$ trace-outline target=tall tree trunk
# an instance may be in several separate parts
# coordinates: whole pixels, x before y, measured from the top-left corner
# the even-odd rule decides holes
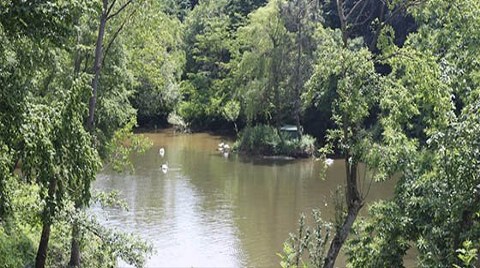
[[[92,81],[92,96],[90,97],[89,106],[88,128],[93,131],[95,118],[94,116],[97,98],[97,92],[101,67],[102,60],[103,42],[108,14],[108,0],[103,0],[103,8],[102,13],[100,17],[100,22],[98,34],[96,43],[94,64],[93,69],[94,73],[94,77]]]
[[[333,268],[337,257],[348,236],[361,208],[363,207],[364,203],[358,187],[357,178],[357,171],[358,165],[356,161],[352,158],[349,150],[347,150],[344,155],[346,178],[346,191],[347,215],[340,229],[335,234],[334,238],[333,238],[324,263],[324,268]],[[348,120],[347,116],[343,116],[343,142],[348,143],[349,138],[347,124]]]
[[[80,246],[79,241],[80,233],[79,229],[78,224],[75,220],[72,224],[71,245],[70,260],[68,266],[71,267],[79,267],[80,265]],[[74,68],[74,76],[78,76],[80,72],[80,68],[82,59],[81,52],[77,51],[75,55]],[[78,210],[79,206],[76,204],[75,206]],[[77,41],[80,42],[80,40]]]
[[[48,246],[50,235],[51,224],[55,209],[54,201],[57,181],[56,178],[52,178],[49,185],[47,202],[44,208],[43,215],[43,223],[42,232],[37,252],[36,259],[35,268],[44,268],[45,266],[47,255],[48,250]]]
[[[324,264],[323,268],[333,268],[337,257],[351,230],[360,210],[364,206],[363,198],[360,194],[357,181],[357,171],[358,165],[355,159],[353,159],[350,151],[346,149],[344,156],[346,176],[346,192],[347,214],[342,225],[336,233],[331,242]],[[344,48],[348,48],[348,19],[345,13],[343,0],[336,0],[337,8],[341,26],[342,38]],[[342,120],[343,125],[342,129],[343,135],[343,143],[348,144],[351,137],[348,130],[348,125],[349,121],[347,115],[344,114]]]
[[[94,129],[95,123],[95,111],[97,99],[97,93],[102,61],[103,51],[103,42],[105,33],[105,29],[108,17],[108,0],[103,0],[103,5],[102,12],[100,17],[100,21],[97,39],[96,41],[95,54],[93,69],[94,73],[94,77],[92,81],[92,94],[89,101],[89,111],[87,123],[87,128],[92,134]],[[80,267],[80,229],[78,223],[74,222],[72,226],[71,251],[70,259],[69,264],[70,267]],[[83,209],[83,206],[80,204],[76,204],[76,209]],[[79,71],[76,65],[74,71]]]

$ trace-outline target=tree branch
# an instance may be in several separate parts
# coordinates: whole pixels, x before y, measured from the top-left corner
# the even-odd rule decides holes
[[[133,10],[130,14],[123,22],[121,25],[114,34],[112,38],[108,44],[105,50],[104,55],[102,61],[102,65],[104,65],[105,60],[106,56],[107,58],[108,52],[112,44],[115,40],[128,21],[131,19],[134,14],[135,14],[136,10]]]
[[[364,3],[364,5],[362,9],[363,11],[363,9],[368,2],[368,0],[359,0],[359,1],[355,3],[355,4],[349,12],[345,17],[346,20],[348,20],[351,15],[352,15],[356,8],[357,9],[360,5],[362,3]],[[361,15],[361,12],[360,13]]]
[[[399,5],[398,8],[394,9],[386,19],[384,20],[383,24],[390,22],[390,20],[394,18],[398,13],[407,9],[412,6],[422,3],[425,0],[405,0],[402,5]]]
[[[121,12],[131,3],[134,1],[132,0],[128,0],[125,4],[120,7],[116,12],[111,15],[110,14],[107,18],[107,22],[109,20],[120,13]]]
[[[341,25],[342,36],[343,46],[346,47],[347,47],[348,41],[348,35],[346,23],[347,22],[346,19],[344,12],[343,4],[343,0],[336,0],[337,5],[337,9]]]
[[[369,20],[373,17],[373,13],[370,13],[365,19],[360,22],[358,22],[358,18],[360,17],[357,17],[357,21],[354,23],[350,24],[351,29],[352,28],[363,25]]]
[[[382,4],[382,8],[380,22],[372,40],[372,41],[369,46],[370,51],[371,51],[376,47],[377,41],[382,29],[395,17],[400,13],[404,11],[410,7],[420,3],[425,0],[404,0],[401,5],[399,5],[391,12],[390,13],[387,18],[383,18],[385,14],[385,10],[386,4],[384,3]]]
[[[365,1],[364,0],[364,5],[363,5],[361,10],[360,10],[359,14],[356,18],[354,23],[352,24],[356,25],[361,16],[359,15],[363,14],[364,11],[366,7],[369,2]],[[362,21],[363,22],[362,24],[366,22],[367,20],[371,18],[373,12],[371,12],[369,16],[368,16],[366,20]]]
[[[106,12],[107,16],[111,13],[111,12],[116,2],[116,0],[113,0],[113,1],[108,9],[107,14]]]

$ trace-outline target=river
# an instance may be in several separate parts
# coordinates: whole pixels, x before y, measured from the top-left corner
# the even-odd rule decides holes
[[[337,160],[326,170],[326,177],[322,179],[322,163],[313,159],[289,160],[254,158],[231,154],[227,158],[217,150],[219,142],[233,143],[230,139],[205,133],[182,135],[175,135],[171,129],[157,133],[144,134],[153,142],[153,147],[145,153],[132,156],[135,172],[126,174],[104,171],[93,185],[95,189],[104,191],[119,190],[129,206],[129,211],[108,209],[108,217],[102,218],[105,225],[138,234],[153,243],[156,252],[146,264],[150,267],[279,267],[279,258],[276,253],[282,251],[282,244],[291,232],[295,230],[301,212],[308,214],[315,208],[320,209],[324,219],[333,220],[334,213],[333,196],[336,188],[345,181],[344,161]],[[393,182],[372,183],[367,201],[389,198],[393,192]],[[168,162],[168,170],[165,174],[160,167]],[[337,261],[337,266],[344,266],[344,256]],[[165,156],[161,157],[158,150],[165,147]],[[362,211],[366,214],[367,205]]]

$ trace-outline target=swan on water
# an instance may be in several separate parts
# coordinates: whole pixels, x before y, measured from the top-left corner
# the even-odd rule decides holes
[[[165,153],[165,149],[163,147],[159,149],[159,155],[162,157],[164,157]]]
[[[228,152],[230,151],[230,147],[227,143],[221,142],[223,143],[218,144],[218,150],[221,152]]]
[[[168,162],[164,164],[163,163],[161,167],[162,171],[164,174],[167,173],[168,169]]]
[[[334,162],[334,160],[330,158],[326,158],[328,159],[325,159],[325,163],[327,166],[331,166]]]

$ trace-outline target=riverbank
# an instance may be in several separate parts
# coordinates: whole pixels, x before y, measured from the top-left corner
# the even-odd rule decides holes
[[[274,127],[267,125],[259,125],[252,127],[246,127],[237,134],[231,132],[225,129],[220,129],[216,131],[200,132],[193,133],[207,133],[211,135],[222,137],[219,144],[223,141],[229,141],[229,147],[226,151],[230,152],[235,151],[245,155],[266,157],[289,158],[306,158],[314,156],[317,151],[316,142],[315,138],[309,135],[304,135],[298,138],[294,138],[284,133],[280,132]],[[153,128],[137,128],[134,133],[144,134],[145,133],[159,133],[186,134],[183,132],[178,132],[174,127],[159,129]]]

